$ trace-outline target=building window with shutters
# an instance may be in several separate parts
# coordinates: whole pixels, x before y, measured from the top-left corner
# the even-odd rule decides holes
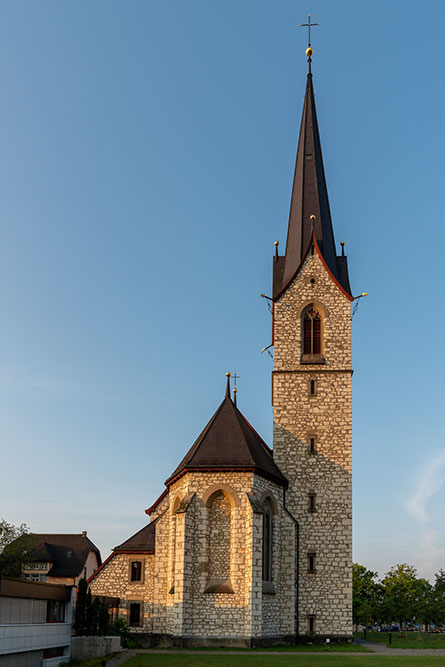
[[[301,359],[302,363],[326,363],[323,354],[323,320],[320,310],[311,304],[303,311],[302,322],[302,355]],[[310,392],[314,396],[316,387],[315,382],[311,385]]]
[[[46,623],[65,623],[65,602],[57,600],[47,600],[47,608]]]

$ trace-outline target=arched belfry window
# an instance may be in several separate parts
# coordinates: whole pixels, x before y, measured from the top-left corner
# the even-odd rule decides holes
[[[321,312],[315,305],[311,304],[304,310],[302,318],[302,363],[324,363],[323,350],[323,321]]]
[[[263,544],[262,555],[262,580],[269,583],[272,579],[272,510],[271,505],[268,499],[265,499],[263,507],[263,539],[262,546]]]
[[[321,354],[321,318],[319,313],[313,306],[310,309],[306,311],[303,322],[304,322],[304,354]]]

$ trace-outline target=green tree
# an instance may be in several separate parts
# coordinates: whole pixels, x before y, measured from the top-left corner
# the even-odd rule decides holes
[[[417,570],[412,566],[405,564],[399,564],[392,567],[382,580],[382,584],[384,589],[383,604],[383,614],[388,622],[396,620],[399,622],[401,629],[405,626],[406,622],[412,620],[417,614],[418,594],[418,590]]]
[[[433,593],[434,599],[434,622],[438,624],[445,624],[445,571],[440,568],[439,573],[435,573],[435,581]]]
[[[76,604],[73,622],[73,629],[78,636],[87,636],[87,599],[88,585],[86,579],[83,578],[79,580],[77,592]]]
[[[77,636],[87,636],[106,635],[109,625],[109,619],[108,612],[97,596],[93,599],[86,579],[82,578],[78,584],[78,588],[75,612],[74,615],[73,628]]]
[[[105,604],[101,604],[99,608],[98,623],[98,633],[100,636],[104,636],[107,634],[108,630],[110,624],[108,611]]]
[[[417,580],[416,585],[417,592],[416,595],[415,619],[424,624],[426,633],[428,630],[428,626],[435,621],[435,598],[433,586],[425,579],[422,578]]]
[[[99,619],[101,604],[99,599],[96,595],[93,600],[91,610],[91,619],[90,634],[96,637],[99,633]]]
[[[19,537],[24,534],[29,534],[29,528],[24,522],[20,526],[16,526],[7,522],[3,517],[0,521],[0,554],[4,552],[5,547]]]
[[[354,562],[352,569],[353,581],[353,619],[355,624],[360,624],[367,625],[378,617],[378,607],[379,589],[376,581],[377,573],[369,570],[364,566]]]
[[[0,525],[0,576],[7,577],[20,577],[22,573],[22,564],[35,562],[39,558],[40,554],[36,544],[36,536],[29,532],[29,527],[23,523],[19,526],[9,523],[5,520],[1,518]]]

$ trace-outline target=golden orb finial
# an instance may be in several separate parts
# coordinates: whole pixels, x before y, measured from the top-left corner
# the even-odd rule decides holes
[[[313,50],[312,47],[309,46],[306,50],[306,56],[309,58],[311,58],[313,54]]]

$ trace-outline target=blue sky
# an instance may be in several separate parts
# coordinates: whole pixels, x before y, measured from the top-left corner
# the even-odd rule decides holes
[[[26,522],[35,532],[79,532],[85,528],[104,556],[146,523],[145,510],[163,490],[163,484],[223,398],[226,370],[239,371],[239,407],[270,445],[272,430],[270,358],[259,350],[271,342],[270,316],[259,294],[270,292],[273,243],[278,238],[284,248],[294,162],[306,75],[306,32],[296,27],[310,14],[322,26],[313,30],[315,92],[336,241],[346,240],[353,293],[369,292],[353,320],[354,558],[382,574],[396,562],[409,562],[430,578],[445,563],[444,508],[445,432],[442,379],[445,365],[442,352],[445,142],[443,68],[444,4],[435,2],[413,3],[295,2],[176,0],[69,2],[4,1],[0,6],[0,77],[2,97],[0,131],[0,325],[0,515],[12,523]]]

